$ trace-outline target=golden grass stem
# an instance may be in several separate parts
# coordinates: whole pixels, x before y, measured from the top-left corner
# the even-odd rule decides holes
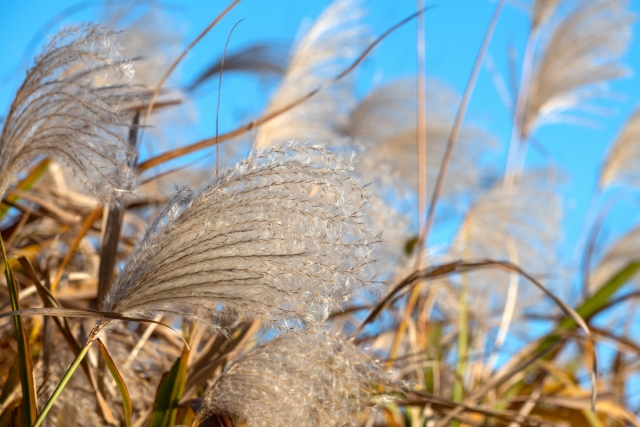
[[[461,125],[483,61],[505,0],[500,0],[496,6],[479,51],[477,56],[469,79],[448,140],[444,156],[440,168],[424,226],[420,228],[418,240],[417,244],[418,248],[418,256],[416,262],[416,268],[420,268],[420,261],[423,248],[426,246],[430,229],[433,223],[436,205],[443,186],[444,179],[459,132]],[[416,286],[412,291],[409,301],[417,301],[417,295],[420,291],[420,287]],[[398,329],[397,335],[403,335],[407,327],[403,319]],[[424,152],[424,168],[426,174],[426,146]],[[414,307],[408,305],[406,309],[408,313],[412,313]],[[400,342],[403,336],[396,336],[393,343]],[[419,164],[422,162],[421,151],[419,153]],[[423,184],[426,192],[426,177]],[[423,141],[426,145],[426,136]],[[426,205],[426,195],[424,204]]]
[[[74,252],[77,248],[82,240],[93,224],[97,220],[102,216],[103,210],[101,206],[98,206],[88,215],[78,233],[71,244],[65,257],[60,264],[55,277],[51,285],[51,293],[55,292],[64,272],[65,267],[70,260]]]
[[[417,145],[418,167],[417,183],[418,195],[418,224],[420,232],[418,237],[417,248],[417,259],[416,257],[417,268],[421,267],[421,260],[425,242],[426,222],[426,214],[428,201],[427,186],[428,175],[427,170],[427,132],[425,67],[425,40],[424,25],[425,19],[423,15],[417,21],[416,40],[417,74],[416,78],[417,82]],[[423,0],[417,0],[416,6],[419,11],[423,6]]]
[[[432,198],[430,203],[424,230],[421,230],[422,238],[420,239],[425,246],[428,242],[428,236],[434,220],[437,203],[443,186],[444,180],[456,141],[472,94],[477,80],[482,63],[491,40],[501,12],[506,0],[500,0],[496,6],[475,61],[474,65],[459,107],[454,122],[447,144],[444,156],[438,174]]]

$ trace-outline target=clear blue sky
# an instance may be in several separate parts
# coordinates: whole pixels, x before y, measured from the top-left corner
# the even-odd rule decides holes
[[[570,252],[584,216],[603,156],[618,130],[640,99],[640,87],[634,77],[613,82],[611,87],[621,98],[607,105],[615,107],[615,114],[600,121],[602,125],[596,129],[564,125],[548,125],[537,131],[536,136],[550,152],[568,179],[562,187],[566,217],[564,254]],[[427,3],[437,6],[426,14],[426,65],[428,74],[444,81],[462,93],[496,0],[444,0]],[[301,22],[315,18],[330,2],[287,0],[268,1],[244,0],[188,55],[178,73],[186,79],[193,76],[212,59],[220,56],[229,31],[238,20],[245,19],[235,31],[230,43],[230,49],[261,39],[293,41]],[[25,64],[23,55],[33,36],[56,14],[71,7],[74,13],[68,15],[65,22],[80,22],[96,20],[102,13],[101,2],[92,2],[32,0],[28,2],[5,2],[0,20],[0,49],[3,59],[0,64],[0,111],[5,112],[16,89],[24,76]],[[387,38],[361,67],[359,76],[363,90],[374,80],[389,80],[415,73],[415,23],[411,23]],[[511,127],[509,113],[502,103],[489,72],[483,68],[470,107],[468,118],[480,123],[500,139],[504,158]],[[521,55],[526,35],[528,18],[524,10],[506,5],[490,47],[490,54],[503,76],[507,78],[507,50],[513,45]],[[218,1],[176,1],[160,3],[175,17],[175,25],[185,31],[185,44],[196,36],[227,3]],[[231,128],[242,114],[264,100],[256,87],[232,83],[223,90],[223,107],[220,118],[221,131]],[[365,21],[371,26],[373,34],[378,34],[414,11],[415,2],[373,0],[364,2],[370,12]],[[637,207],[628,199],[614,209],[608,228],[611,236],[618,235],[638,220]],[[640,67],[640,39],[634,39],[624,61],[630,68]],[[212,118],[201,122],[188,137],[195,138],[213,136],[215,122]],[[214,108],[215,100],[210,96],[200,101],[199,107]],[[531,151],[527,161],[534,164],[542,160]],[[636,12],[640,11],[639,2],[632,2]],[[29,52],[28,62],[39,49],[39,42],[37,50]],[[54,27],[47,30],[48,35],[56,32]]]

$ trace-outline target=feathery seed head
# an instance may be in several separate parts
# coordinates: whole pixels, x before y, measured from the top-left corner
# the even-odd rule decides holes
[[[103,304],[103,310],[129,315],[162,312],[179,314],[224,331],[240,318],[259,318],[271,325],[289,319],[311,323],[324,319],[361,287],[376,283],[371,253],[380,239],[371,233],[361,212],[361,206],[368,201],[364,189],[350,177],[352,159],[336,156],[320,147],[290,144],[274,146],[252,154],[244,161],[216,176],[200,191],[180,190],[134,248],[127,264]]]
[[[585,102],[602,96],[603,92],[600,87],[609,81],[626,75],[629,71],[620,63],[620,59],[627,49],[631,38],[631,27],[635,16],[628,11],[628,0],[591,0],[576,2],[574,9],[557,25],[540,56],[532,78],[525,113],[525,120],[521,134],[526,139],[540,124],[570,119],[576,119],[563,116],[569,110],[574,110]],[[552,6],[554,2],[545,2],[545,8]]]
[[[373,391],[371,383],[384,381],[380,372],[367,357],[351,343],[327,334],[296,334],[284,335],[252,350],[231,365],[216,381],[206,395],[197,417],[202,420],[215,414],[230,413],[245,419],[250,427],[287,426],[318,427],[342,425],[347,426],[356,425],[355,415],[367,405]]]
[[[603,165],[599,183],[602,189],[616,182],[631,186],[637,185],[640,180],[640,174],[637,167],[637,161],[640,154],[640,108],[637,108],[622,128],[613,145]]]
[[[127,105],[145,96],[147,90],[132,83],[133,71],[131,63],[120,56],[114,44],[114,34],[99,26],[86,25],[65,28],[50,40],[29,71],[11,106],[0,137],[0,194],[4,194],[14,174],[24,165],[38,156],[51,156],[65,165],[89,191],[105,202],[119,193],[131,190],[135,181],[134,176],[128,165],[136,153],[123,138],[123,130],[131,124],[131,118],[126,109]]]
[[[365,13],[358,0],[336,0],[328,6],[295,46],[292,52],[289,64],[279,87],[269,103],[266,114],[275,111],[315,89],[344,70],[364,49],[367,36],[366,27],[360,22]],[[332,85],[297,107],[282,114],[260,127],[256,136],[256,146],[261,147],[301,138],[320,142],[335,141],[337,136],[335,130],[341,126],[340,115],[346,113],[351,101],[352,86],[347,79]]]

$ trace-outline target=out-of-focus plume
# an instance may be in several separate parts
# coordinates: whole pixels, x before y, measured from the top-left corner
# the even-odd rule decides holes
[[[486,258],[502,260],[506,259],[519,265],[526,265],[531,272],[546,271],[555,263],[554,249],[560,241],[561,206],[556,194],[536,184],[532,176],[525,176],[520,185],[508,190],[504,189],[501,183],[480,195],[466,214],[453,243],[452,254],[455,259],[471,259]],[[469,273],[473,278],[470,292],[477,292],[488,299],[490,295],[498,295],[498,305],[502,305],[505,292],[496,291],[496,286],[502,286],[503,291],[509,283],[509,273],[497,270],[489,270]],[[519,298],[520,302],[528,305],[540,300],[536,298]],[[531,295],[541,295],[533,287],[527,287],[532,291]],[[491,308],[486,304],[485,309]]]
[[[640,261],[640,227],[636,226],[609,246],[599,260],[598,264],[589,278],[589,290],[592,291],[604,285],[606,281],[612,278],[614,274],[631,262],[635,262]],[[640,283],[637,275],[633,282]]]
[[[374,90],[353,109],[347,122],[342,129],[343,133],[362,144],[361,150],[367,153],[361,160],[363,170],[375,171],[380,169],[375,164],[387,164],[402,178],[403,183],[396,181],[396,186],[415,190],[417,183],[417,163],[416,97],[415,82],[407,80],[400,80],[389,83]],[[444,153],[458,103],[458,96],[441,82],[430,79],[427,83],[427,127],[429,194],[433,191],[433,187]],[[494,146],[494,138],[474,125],[465,125],[461,131],[458,144],[452,158],[449,177],[445,182],[444,195],[477,189],[482,169],[477,167],[477,162],[483,151]],[[372,179],[380,180],[385,178],[369,174]]]
[[[631,36],[631,27],[634,17],[628,10],[628,0],[592,0],[578,2],[574,9],[558,23],[545,48],[540,52],[531,82],[525,113],[522,137],[526,140],[536,127],[546,122],[559,121],[563,120],[563,113],[584,106],[585,101],[602,96],[603,92],[599,87],[608,81],[625,75],[628,71],[618,62],[627,49]],[[540,5],[540,10],[544,11],[549,5]]]
[[[4,124],[0,141],[0,194],[4,194],[14,174],[24,165],[38,156],[51,156],[68,168],[87,189],[103,201],[109,201],[117,193],[131,191],[135,178],[128,165],[135,153],[123,137],[132,121],[126,108],[143,97],[146,92],[142,87],[131,82],[133,76],[132,63],[119,54],[114,35],[100,26],[86,25],[67,28],[58,33],[46,46],[29,71],[12,104]]]
[[[158,84],[173,60],[180,54],[182,46],[182,36],[178,30],[179,24],[167,14],[156,8],[150,8],[140,13],[140,5],[133,2],[129,5],[122,3],[112,3],[106,11],[107,15],[104,20],[105,24],[108,28],[116,28],[120,30],[117,35],[119,43],[122,47],[122,53],[128,57],[140,58],[136,61],[136,76],[137,80],[152,88]]]
[[[639,107],[626,122],[614,143],[607,157],[602,169],[600,177],[600,185],[603,189],[616,181],[623,184],[631,186],[638,186],[640,183],[640,170],[637,168],[640,160],[640,109]]]
[[[532,7],[532,26],[534,30],[543,25],[547,22],[554,13],[556,9],[560,2],[560,0],[534,0]]]
[[[355,416],[367,405],[373,392],[373,383],[382,381],[382,376],[369,359],[363,355],[359,349],[349,342],[327,334],[286,334],[252,350],[231,365],[215,382],[205,397],[201,408],[197,415],[200,420],[220,414],[233,414],[243,419],[252,427],[290,426],[319,427],[360,425]]]
[[[355,0],[337,0],[325,10],[306,34],[295,46],[286,72],[280,85],[264,113],[269,113],[283,107],[320,86],[337,75],[346,68],[348,63],[357,57],[364,48],[364,43],[367,41],[365,27],[359,22],[364,13]],[[346,81],[332,85],[302,104],[261,126],[256,137],[256,146],[260,147],[297,139],[317,143],[333,141],[336,129],[340,126],[340,118],[346,112],[351,100],[351,85]]]
[[[254,153],[246,160],[218,175],[198,193],[187,190],[179,191],[155,220],[133,250],[127,264],[103,304],[103,310],[124,314],[150,314],[161,312],[180,314],[223,331],[240,317],[261,319],[270,324],[289,319],[311,322],[321,320],[360,288],[373,283],[375,276],[371,254],[379,238],[370,232],[361,212],[367,198],[363,188],[351,178],[352,159],[336,156],[318,146],[290,144],[276,146]]]

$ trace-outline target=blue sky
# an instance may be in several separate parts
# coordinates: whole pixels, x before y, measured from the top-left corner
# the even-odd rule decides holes
[[[599,120],[599,127],[587,128],[561,124],[544,126],[535,134],[552,156],[567,179],[561,188],[564,198],[565,218],[563,254],[570,253],[584,217],[603,157],[619,129],[636,105],[640,95],[640,86],[633,77],[612,82],[611,88],[619,97],[605,105],[612,107],[613,115]],[[464,88],[485,30],[495,5],[495,0],[445,0],[438,3],[431,2],[435,7],[426,14],[426,66],[428,74],[444,81],[461,93]],[[178,77],[188,81],[211,60],[220,56],[229,31],[238,20],[245,19],[234,31],[229,50],[261,39],[290,41],[294,39],[302,22],[311,22],[330,2],[286,0],[273,1],[243,0],[187,57],[178,71]],[[65,10],[71,11],[65,22],[95,21],[104,12],[100,2],[55,1],[33,0],[29,2],[10,2],[4,6],[0,21],[0,48],[3,60],[0,64],[0,111],[5,112],[24,75],[25,66],[39,49],[29,52],[26,61],[23,55],[33,37],[54,16]],[[388,37],[361,66],[358,74],[363,92],[374,82],[390,80],[415,74],[415,21]],[[510,114],[503,104],[490,74],[485,66],[481,72],[467,115],[468,119],[480,123],[501,140],[502,150],[498,164],[503,165],[511,128]],[[513,46],[521,56],[528,27],[528,15],[522,8],[507,4],[502,14],[489,50],[490,56],[506,80],[508,67],[507,52]],[[223,87],[220,126],[222,132],[233,127],[243,115],[259,109],[266,99],[259,85],[231,79]],[[198,1],[157,2],[173,17],[173,24],[185,33],[184,44],[188,43],[226,6],[226,2]],[[395,2],[372,0],[364,2],[369,12],[366,20],[374,34],[379,34],[414,11],[415,1]],[[613,209],[607,228],[609,238],[620,234],[638,220],[637,207],[632,198],[627,197]],[[180,143],[214,135],[214,117],[201,116],[200,123]],[[634,39],[624,61],[632,70],[640,65],[640,39]],[[215,107],[215,97],[208,96],[197,102],[198,108],[209,112]],[[541,164],[544,160],[531,149],[527,160],[529,165]],[[57,26],[47,28],[47,34],[54,34]],[[633,2],[631,7],[640,12],[639,2]]]

